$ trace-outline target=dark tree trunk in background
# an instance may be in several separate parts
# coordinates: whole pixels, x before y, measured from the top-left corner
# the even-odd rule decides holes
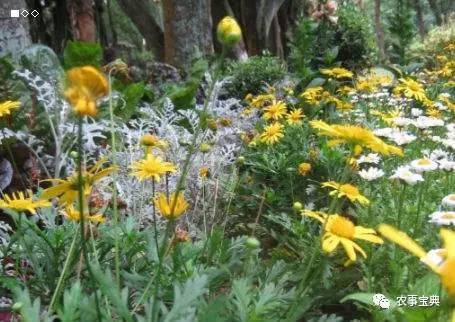
[[[377,41],[379,55],[379,59],[382,63],[383,62],[385,58],[384,32],[382,28],[381,19],[381,0],[375,0],[374,4],[375,4],[374,8],[375,28],[376,33]]]
[[[413,3],[414,3],[414,7],[416,12],[416,16],[418,25],[419,34],[422,40],[425,36],[425,27],[423,17],[422,7],[420,1],[421,0],[414,0]]]
[[[146,41],[146,45],[147,49],[151,50],[156,60],[163,60],[164,54],[164,43],[163,32],[159,25],[156,22],[151,10],[152,10],[147,0],[116,0],[125,14],[129,17]]]
[[[73,32],[74,39],[79,41],[88,42],[96,42],[96,31],[95,14],[93,6],[91,0],[73,0],[68,3],[68,10],[70,14],[71,24]]]
[[[61,0],[56,2],[52,12],[54,24],[53,31],[54,33],[52,39],[52,47],[58,54],[64,51],[65,43],[67,40],[72,38],[71,31],[71,22],[68,15],[68,5],[66,0]]]
[[[264,47],[264,43],[259,40],[258,34],[256,20],[258,12],[257,4],[257,0],[240,0],[240,9],[241,13],[240,22],[242,26],[242,30],[246,38],[245,41],[248,52],[251,55],[259,55]]]
[[[18,18],[10,18],[10,9],[27,9],[27,6],[24,0],[0,0],[0,17],[5,17],[5,19],[0,19],[0,57],[10,52],[15,58],[24,49],[31,44],[28,19],[21,16]]]
[[[163,5],[164,23],[165,62],[174,66],[185,69],[188,68],[194,55],[198,51],[204,55],[208,55],[213,53],[212,26],[210,0],[164,0],[162,4]]]
[[[108,41],[106,28],[105,23],[103,17],[103,13],[105,9],[103,0],[95,0],[95,19],[98,32],[99,40],[100,43],[104,48],[108,46]]]
[[[432,11],[435,18],[436,23],[437,25],[441,25],[442,23],[442,18],[441,13],[436,0],[428,0],[429,5]]]

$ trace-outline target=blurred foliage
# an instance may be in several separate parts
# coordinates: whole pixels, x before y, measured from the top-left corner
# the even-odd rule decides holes
[[[82,66],[87,65],[91,65],[99,67],[102,63],[103,50],[99,44],[88,43],[82,42],[73,41],[69,41],[66,46],[64,50],[64,65],[66,69],[74,67]]]
[[[304,80],[309,81],[316,70],[322,67],[331,65],[335,62],[339,62],[343,65],[349,68],[366,66],[373,56],[375,49],[375,41],[373,31],[368,17],[356,6],[352,4],[344,4],[337,10],[338,22],[334,24],[325,19],[317,21],[310,18],[304,17],[299,20],[293,33],[289,44],[290,48],[289,61],[291,67]]]
[[[413,21],[413,14],[409,4],[403,0],[397,0],[395,9],[393,11],[387,18],[388,22],[388,30],[390,34],[390,39],[391,39],[389,55],[392,62],[404,65],[408,63],[408,57],[407,52],[410,45],[415,34],[415,27]]]
[[[234,62],[228,67],[227,76],[232,78],[225,87],[225,95],[228,97],[233,97],[243,99],[246,95],[250,93],[254,95],[260,93],[266,85],[273,85],[276,81],[280,80],[285,76],[286,70],[284,63],[279,58],[266,54],[262,56],[255,56],[251,57],[246,61],[238,62]]]

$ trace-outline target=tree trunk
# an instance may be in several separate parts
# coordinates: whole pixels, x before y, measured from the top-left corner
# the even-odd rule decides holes
[[[212,26],[210,0],[163,0],[164,26],[165,58],[166,63],[180,68],[187,69],[190,65],[192,59],[197,52],[208,55],[213,53]]]
[[[423,16],[422,7],[420,1],[421,0],[414,0],[414,7],[416,12],[416,16],[418,25],[419,34],[422,40],[425,36],[425,29]]]
[[[152,9],[147,0],[117,0],[118,3],[123,12],[128,16],[144,38],[146,42],[146,48],[152,51],[156,60],[163,60],[164,56],[164,45],[163,30],[157,23],[155,18],[152,13]]]
[[[375,28],[377,40],[379,56],[379,61],[383,62],[385,58],[385,50],[384,39],[384,35],[381,23],[381,0],[375,0],[374,12],[375,22]]]
[[[68,2],[68,9],[70,16],[74,38],[76,40],[86,42],[96,42],[96,31],[95,14],[93,6],[91,0],[73,0]]]
[[[26,9],[27,7],[24,0],[0,0],[0,17],[5,18],[0,20],[0,56],[3,56],[9,53],[15,58],[20,52],[31,44],[28,19],[21,16],[18,18],[10,18],[11,10],[14,9]]]
[[[435,20],[437,25],[441,25],[442,24],[442,20],[441,13],[438,7],[437,1],[435,0],[428,0],[429,5],[432,11],[434,16],[435,16]]]

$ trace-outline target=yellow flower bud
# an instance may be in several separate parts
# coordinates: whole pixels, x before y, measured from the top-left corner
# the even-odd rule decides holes
[[[298,169],[299,174],[303,176],[307,175],[311,170],[312,168],[311,164],[309,163],[304,162],[304,163],[299,164]]]
[[[217,29],[217,37],[219,42],[224,46],[228,47],[232,47],[236,45],[240,41],[242,36],[242,32],[240,27],[235,19],[229,16],[225,16],[218,24]]]

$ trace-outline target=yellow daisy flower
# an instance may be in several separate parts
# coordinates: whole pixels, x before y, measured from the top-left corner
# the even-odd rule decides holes
[[[71,204],[78,199],[78,175],[76,171],[71,176],[64,180],[62,179],[54,179],[42,180],[45,181],[50,181],[57,184],[55,186],[45,189],[42,194],[42,199],[51,199],[59,196],[59,204]],[[83,171],[82,176],[84,185],[83,190],[85,196],[88,196],[91,192],[93,184],[96,182],[112,173],[116,169],[113,167],[109,167],[102,169],[102,165],[106,162],[105,158],[98,160],[88,171]]]
[[[444,243],[444,249],[443,247],[442,252],[446,258],[438,265],[430,261],[425,260],[427,253],[424,249],[405,233],[394,228],[394,227],[385,224],[381,224],[378,229],[381,235],[398,245],[417,257],[437,274],[440,276],[442,285],[445,287],[450,295],[455,299],[455,232],[447,229],[441,229],[440,235]],[[455,321],[455,307],[452,316],[452,321]]]
[[[401,156],[403,155],[402,150],[398,147],[387,144],[377,137],[370,131],[360,126],[342,125],[330,125],[322,121],[316,120],[309,122],[311,126],[318,131],[320,135],[331,137],[333,139],[328,141],[329,146],[333,146],[344,143],[352,145],[353,147],[360,146],[366,147],[375,152],[385,155],[389,155],[393,154]]]
[[[80,221],[81,219],[80,211],[75,209],[72,205],[70,205],[66,207],[65,211],[65,215],[69,220],[76,221]],[[100,214],[91,215],[84,211],[83,218],[86,220],[97,223],[103,223],[106,219]]]
[[[146,159],[134,162],[131,166],[132,171],[133,169],[132,175],[137,176],[140,180],[149,179],[154,179],[159,182],[161,176],[168,172],[176,172],[176,169],[175,165],[169,162],[165,162],[162,158],[158,156],[154,156],[153,154],[149,153],[146,157]]]
[[[286,113],[287,109],[285,103],[281,101],[279,101],[273,100],[271,105],[264,109],[264,116],[263,114],[264,119],[269,120],[278,120],[283,117]]]
[[[427,100],[427,98],[423,85],[410,78],[404,78],[406,79],[400,78],[402,79],[399,79],[400,84],[399,84],[395,87],[394,92],[399,94],[403,93],[406,97],[415,99],[423,102]]]
[[[261,141],[266,143],[267,144],[274,144],[278,142],[283,136],[284,138],[283,129],[283,125],[277,122],[275,122],[265,127],[263,132],[260,135],[260,139]]]
[[[344,68],[338,67],[333,67],[335,68],[327,69],[320,69],[320,73],[326,76],[338,79],[347,78],[351,78],[353,77],[353,73],[350,71]]]
[[[331,189],[335,189],[328,194],[334,196],[338,198],[346,197],[352,202],[358,202],[363,205],[367,205],[371,202],[359,192],[358,188],[350,184],[341,184],[334,181],[322,182],[322,187],[333,188]]]
[[[324,91],[324,89],[320,86],[316,86],[318,87],[313,87],[307,88],[304,92],[300,94],[300,98],[301,97],[310,104],[313,105],[317,104],[322,99],[322,95]]]
[[[180,191],[176,199],[176,194],[173,192],[168,200],[167,196],[163,193],[159,193],[156,198],[155,196],[154,203],[158,209],[163,217],[167,219],[175,219],[181,216],[185,212],[188,207],[188,204],[183,195]]]
[[[2,103],[0,103],[0,117],[2,117],[6,115],[10,115],[12,110],[20,106],[20,102],[18,101],[6,101]]]
[[[304,210],[301,214],[317,220],[323,224],[325,233],[322,238],[322,248],[325,253],[333,253],[341,243],[350,261],[354,263],[357,259],[357,251],[366,259],[367,255],[363,249],[354,240],[362,240],[378,244],[382,244],[383,240],[379,237],[374,229],[357,226],[348,218],[335,214],[330,215],[322,212],[317,212],[308,210]]]
[[[108,94],[109,86],[106,77],[98,70],[94,67],[90,66],[84,66],[82,67],[76,67],[69,70],[66,75],[68,83],[68,86],[64,94],[69,103],[73,106],[74,111],[79,115],[83,116],[84,115],[95,116],[97,112],[96,105],[96,100]]]
[[[20,212],[28,211],[32,214],[36,214],[36,208],[50,207],[51,203],[46,200],[33,200],[32,191],[27,191],[24,195],[24,192],[20,191],[21,192],[13,193],[10,195],[5,194],[3,199],[0,200],[0,208],[4,209],[8,209]]]
[[[301,122],[301,120],[304,116],[301,108],[297,108],[289,112],[286,116],[287,122],[292,125],[295,124],[300,124]]]

